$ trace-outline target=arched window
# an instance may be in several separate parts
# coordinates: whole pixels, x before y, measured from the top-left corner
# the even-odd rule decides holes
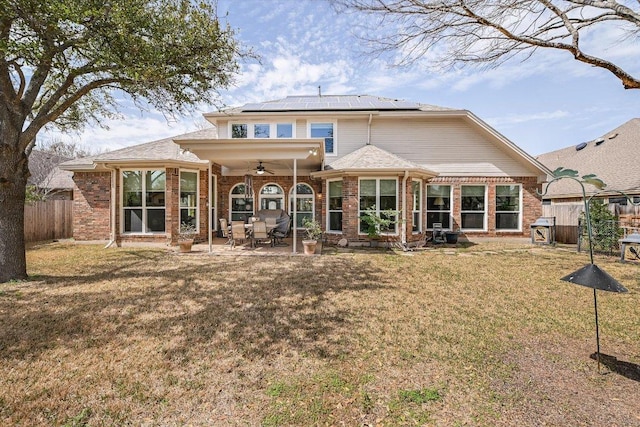
[[[245,221],[253,215],[253,194],[247,195],[245,193],[245,184],[241,183],[242,184],[236,184],[232,189],[230,195],[230,220],[241,220]]]
[[[296,210],[297,211],[296,224],[296,228],[302,228],[305,220],[313,220],[315,211],[314,196],[313,188],[305,183],[298,183],[296,189],[297,193]],[[293,186],[290,192],[290,199],[289,214],[293,216]]]
[[[285,204],[284,201],[284,193],[283,188],[276,184],[272,183],[266,185],[261,188],[259,197],[260,209],[271,209],[269,210],[278,209],[284,209]]]

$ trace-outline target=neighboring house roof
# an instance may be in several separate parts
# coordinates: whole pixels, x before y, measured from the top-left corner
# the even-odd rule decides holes
[[[56,190],[73,190],[75,184],[72,177],[73,175],[72,171],[63,170],[58,167],[56,167],[48,176],[45,181],[46,188]]]
[[[202,165],[207,165],[207,161],[201,160],[192,153],[181,149],[173,140],[177,137],[172,137],[132,146],[90,157],[71,160],[63,163],[60,167],[66,170],[84,170],[88,169],[93,170],[100,165],[111,163],[122,165],[129,163],[156,163],[169,164],[173,163],[180,164],[188,163]],[[215,128],[209,128],[185,134],[180,136],[181,138],[198,139],[214,139],[217,135]]]
[[[409,171],[420,173],[427,177],[432,177],[438,174],[433,172],[403,158],[372,145],[365,145],[365,146],[338,159],[325,167],[325,171],[311,174],[314,176],[330,176],[338,173],[340,174],[352,172],[360,174],[370,172],[380,173],[386,171],[390,172]]]
[[[577,170],[580,176],[594,174],[605,182],[606,186],[605,190],[616,190],[634,194],[640,193],[640,178],[638,162],[640,158],[640,118],[635,118],[591,141],[540,155],[536,159],[553,171],[559,167]],[[577,183],[567,179],[561,179],[549,186],[549,190],[544,198],[569,198],[582,196],[581,189]],[[590,185],[586,185],[587,194],[592,194],[598,190]]]
[[[454,111],[454,109],[443,107],[400,100],[367,95],[324,95],[322,96],[289,96],[283,99],[257,103],[249,103],[239,107],[226,110],[222,113],[208,113],[204,116],[216,116],[239,113],[260,112],[300,112],[323,111],[443,111]]]
[[[29,170],[31,175],[29,179],[28,183],[39,187],[54,188],[49,185],[50,184],[49,179],[52,172],[57,169],[57,165],[70,159],[69,157],[65,157],[51,152],[33,149],[29,157]],[[73,183],[71,183],[71,188],[73,187]]]

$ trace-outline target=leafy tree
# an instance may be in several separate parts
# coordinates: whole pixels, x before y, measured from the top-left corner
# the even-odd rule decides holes
[[[589,207],[591,223],[593,251],[610,252],[618,248],[618,242],[624,231],[618,227],[618,222],[615,214],[610,211],[607,204],[600,200],[592,198],[589,202]],[[589,240],[586,231],[586,222],[585,213],[582,212],[579,219],[582,226],[581,234],[580,238],[582,238],[581,247],[589,247]]]
[[[56,126],[62,129],[78,129],[88,122],[100,123],[101,119],[118,116],[118,99],[127,95],[141,108],[150,107],[168,114],[184,114],[199,103],[214,103],[219,99],[217,90],[228,87],[238,69],[238,61],[250,55],[239,46],[231,29],[220,24],[214,4],[206,1],[166,0],[0,0],[0,282],[26,278],[23,212],[27,180],[29,176],[28,161],[38,133],[44,126]]]
[[[479,0],[332,0],[340,10],[349,10],[364,13],[379,19],[368,21],[368,28],[366,41],[371,42],[371,52],[378,54],[398,52],[402,55],[401,64],[406,64],[427,56],[438,65],[454,65],[485,64],[489,66],[497,66],[516,55],[524,52],[525,60],[538,49],[545,48],[566,51],[578,61],[607,70],[620,80],[626,89],[640,89],[640,78],[632,75],[620,66],[600,55],[587,52],[583,42],[587,33],[599,29],[619,32],[621,40],[637,38],[640,28],[640,2],[628,0],[497,0],[493,1]]]

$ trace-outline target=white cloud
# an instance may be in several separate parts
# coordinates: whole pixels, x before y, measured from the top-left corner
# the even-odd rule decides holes
[[[515,114],[498,117],[488,118],[485,120],[494,127],[525,123],[533,121],[545,121],[562,119],[570,116],[569,112],[561,110],[555,110],[557,111],[546,112],[542,112],[527,114]]]

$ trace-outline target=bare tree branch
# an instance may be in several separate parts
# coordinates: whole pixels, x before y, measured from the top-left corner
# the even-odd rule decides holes
[[[625,89],[640,89],[640,78],[632,75],[621,66],[602,56],[585,51],[580,37],[585,30],[596,30],[604,25],[614,26],[633,35],[640,34],[640,8],[632,6],[630,2],[620,2],[612,0],[372,0],[331,0],[338,10],[366,14],[377,19],[369,25],[369,36],[362,37],[369,47],[369,53],[378,56],[387,53],[401,54],[397,65],[407,65],[425,57],[437,66],[452,67],[457,64],[472,64],[496,67],[518,54],[525,53],[526,60],[539,48],[569,51],[577,61],[607,70],[622,82]]]

